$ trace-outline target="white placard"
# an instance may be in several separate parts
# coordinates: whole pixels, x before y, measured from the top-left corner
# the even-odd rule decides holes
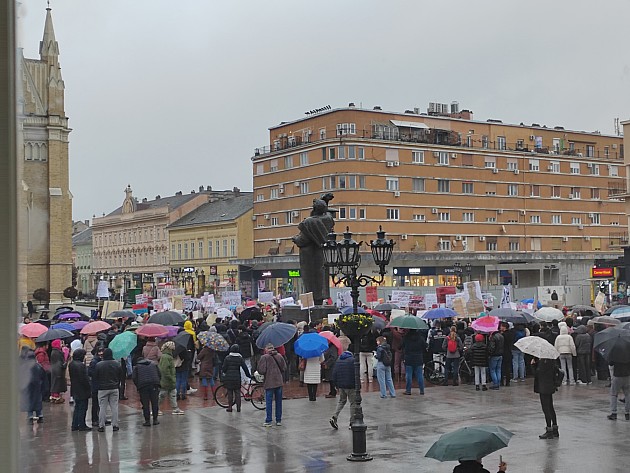
[[[393,290],[391,296],[391,301],[389,302],[396,304],[400,307],[408,307],[410,302],[411,297],[414,295],[413,291],[397,290]]]
[[[258,298],[259,302],[266,303],[272,303],[274,298],[274,293],[269,291],[265,292],[259,292],[258,294]]]
[[[295,305],[295,301],[293,297],[287,297],[289,298],[280,299],[279,303],[281,308],[285,306],[286,305]]]
[[[341,315],[340,313],[336,313],[334,314],[328,314],[328,325],[332,326],[333,325],[334,325],[336,321]]]
[[[235,306],[240,305],[242,301],[242,294],[240,290],[236,291],[224,291],[222,294],[222,305]]]
[[[424,299],[426,309],[428,310],[432,308],[437,308],[438,306],[438,302],[437,295],[434,293],[427,293],[429,294],[425,294]]]
[[[352,307],[353,305],[352,300],[351,293],[350,289],[346,291],[339,291],[337,294],[337,299],[336,306],[339,308],[348,307]]]
[[[98,284],[97,293],[97,297],[100,298],[109,298],[110,296],[109,290],[108,281],[101,280]]]

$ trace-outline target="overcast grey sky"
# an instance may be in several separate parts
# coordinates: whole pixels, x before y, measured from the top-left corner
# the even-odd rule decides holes
[[[123,202],[125,186],[130,183],[137,198],[186,192],[206,184],[218,189],[252,190],[251,159],[253,148],[268,144],[268,127],[304,116],[304,111],[326,105],[345,106],[350,102],[400,112],[417,106],[425,110],[429,101],[449,103],[454,100],[475,113],[475,119],[495,118],[512,123],[532,123],[613,134],[613,118],[630,119],[630,63],[627,32],[630,4],[629,0],[530,0],[526,2],[499,0],[380,1],[320,0],[313,2],[283,0],[179,1],[151,0],[50,0],[66,92],[66,112],[70,119],[70,173],[75,221],[110,212]],[[43,30],[46,4],[44,0],[22,0],[19,41],[26,57],[37,58]]]

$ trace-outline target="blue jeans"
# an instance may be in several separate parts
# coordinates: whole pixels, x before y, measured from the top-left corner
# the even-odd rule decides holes
[[[424,394],[424,388],[423,369],[422,365],[417,366],[413,366],[405,365],[406,387],[406,392],[410,394],[412,387],[412,378],[414,374],[418,382],[419,388],[421,393]]]
[[[525,369],[524,354],[519,350],[512,350],[512,375],[514,380],[519,379],[525,379]]]
[[[266,406],[266,423],[271,423],[272,419],[272,412],[273,400],[275,396],[276,414],[276,422],[281,422],[282,416],[282,397],[283,389],[281,385],[280,387],[268,389],[265,390]]]
[[[489,366],[490,376],[493,384],[496,388],[500,385],[501,377],[502,356],[490,356],[489,359]]]
[[[453,383],[454,385],[458,384],[459,380],[459,376],[458,372],[459,368],[460,358],[458,357],[451,358],[447,357],[445,367],[446,371],[445,376],[445,384],[448,384],[449,375],[452,373],[453,379]]]
[[[176,390],[177,394],[184,395],[186,394],[187,388],[187,384],[188,372],[186,371],[181,371],[177,372],[176,370]]]
[[[377,379],[379,384],[381,397],[386,397],[388,390],[392,398],[396,396],[395,390],[391,373],[391,367],[385,365],[380,361],[378,361],[376,366],[377,372]]]
[[[209,387],[214,387],[215,383],[213,376],[208,378],[201,378],[201,386],[206,387],[211,386]]]

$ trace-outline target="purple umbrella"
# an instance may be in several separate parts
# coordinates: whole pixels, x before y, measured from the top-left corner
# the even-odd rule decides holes
[[[84,327],[89,323],[88,321],[84,321],[80,320],[72,323],[71,324],[74,328],[74,330],[80,330]]]
[[[166,328],[168,332],[166,335],[158,338],[169,338],[173,337],[177,335],[179,330],[182,327],[174,326],[164,326],[165,330]]]
[[[82,314],[75,312],[65,312],[67,313],[63,313],[57,317],[57,320],[72,320],[70,319],[78,320],[82,318]]]

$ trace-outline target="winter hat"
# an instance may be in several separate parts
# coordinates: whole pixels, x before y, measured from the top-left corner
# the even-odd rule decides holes
[[[106,348],[103,353],[103,359],[106,360],[113,360],[113,353],[111,349],[110,348]]]
[[[51,343],[52,348],[61,349],[61,340],[57,339],[55,341],[54,339]]]
[[[82,362],[84,360],[86,353],[85,349],[79,348],[75,350],[74,351],[72,356],[73,358],[73,360],[81,361]]]
[[[166,341],[162,346],[162,350],[168,350],[173,351],[175,348],[175,343],[172,341]]]
[[[232,345],[231,345],[229,350],[231,354],[232,353],[238,353],[240,352],[240,348],[238,344],[234,344]]]
[[[484,336],[481,334],[476,334],[475,337],[475,341],[478,342],[483,342],[484,340]]]

